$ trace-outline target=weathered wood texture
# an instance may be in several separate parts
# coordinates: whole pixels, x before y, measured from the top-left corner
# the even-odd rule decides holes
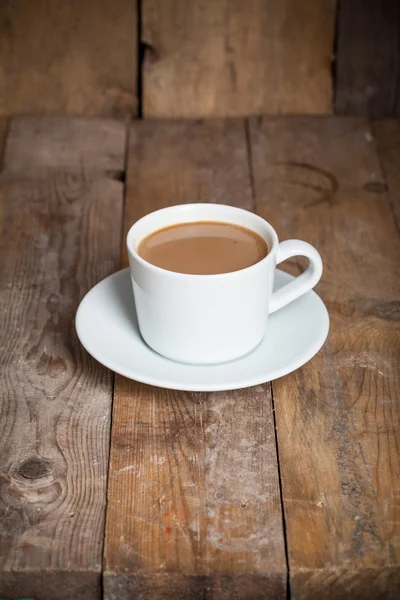
[[[5,142],[8,130],[8,119],[4,118],[0,118],[0,171],[2,165],[3,159],[3,155],[5,144]]]
[[[124,149],[121,145],[125,138],[125,125],[110,119],[87,119],[76,117],[20,117],[11,121],[11,133],[8,138],[4,159],[6,172],[25,179],[42,179],[50,173],[56,173],[60,170],[77,173],[82,176],[89,175],[91,179],[109,177],[117,179],[123,178],[124,164]]]
[[[335,113],[351,115],[365,115],[380,117],[400,115],[400,3],[396,0],[346,0],[341,2],[338,15],[337,46],[337,59],[335,93]]]
[[[114,400],[106,533],[104,589],[108,600],[131,598],[158,600],[168,598],[200,600],[204,598],[250,600],[285,599],[286,571],[270,386],[261,386],[235,392],[203,394],[177,392],[154,388],[116,377]],[[191,201],[225,202],[252,208],[252,199],[244,124],[240,121],[193,123],[152,123],[144,121],[131,127],[125,221],[125,227],[147,212],[166,205]]]
[[[373,129],[377,143],[378,152],[388,187],[389,198],[391,202],[393,211],[399,232],[400,232],[400,120],[381,120],[373,123]]]
[[[0,3],[0,115],[21,114],[44,114],[95,115],[126,117],[136,114],[137,106],[136,90],[137,76],[137,0],[91,0],[68,2],[61,0],[6,0]]]
[[[290,113],[332,113],[332,88],[331,67],[334,27],[335,0],[308,0],[301,2],[294,0],[251,0],[247,3],[240,0],[197,0],[190,2],[183,0],[142,0],[142,41],[147,45],[142,73],[143,83],[143,113],[145,117],[190,117]]]
[[[400,244],[370,128],[366,121],[350,119],[253,119],[250,128],[257,212],[274,223],[281,238],[299,237],[312,243],[320,250],[324,260],[325,271],[318,289],[330,312],[331,332],[323,350],[308,364],[294,373],[273,383],[292,596],[298,600],[332,600],[397,599],[400,587],[400,464],[399,448],[400,426],[400,375],[398,362],[400,347],[399,300]]]
[[[122,211],[122,184],[91,168],[93,154],[103,166],[111,150],[116,153],[115,163],[121,170],[124,160],[125,131],[122,123],[113,124],[120,143],[98,147],[99,122],[93,121],[81,127],[85,137],[71,137],[70,152],[78,152],[78,168],[71,168],[74,162],[58,152],[60,138],[67,146],[71,125],[68,119],[55,121],[40,140],[40,153],[34,153],[38,138],[24,133],[32,130],[32,121],[23,119],[12,122],[5,152],[0,192],[1,252],[0,272],[1,361],[0,444],[0,597],[13,599],[25,596],[40,600],[76,598],[90,600],[100,598],[111,402],[113,375],[90,357],[79,344],[74,327],[75,312],[82,295],[95,283],[118,268]],[[26,175],[37,167],[42,176],[34,178]],[[43,132],[46,128],[42,119],[36,128]],[[32,150],[30,166],[25,144]]]

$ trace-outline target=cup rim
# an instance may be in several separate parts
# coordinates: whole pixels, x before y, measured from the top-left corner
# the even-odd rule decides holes
[[[274,254],[279,243],[277,233],[270,223],[258,215],[250,211],[230,205],[223,204],[203,203],[190,203],[170,206],[153,211],[142,217],[132,224],[126,236],[126,243],[128,252],[144,267],[155,273],[161,274],[180,279],[184,279],[209,281],[219,279],[231,278],[239,274],[253,271],[271,261]],[[272,245],[265,257],[256,263],[242,269],[225,273],[209,274],[192,274],[182,273],[165,269],[152,264],[147,261],[140,256],[133,245],[131,239],[135,229],[141,224],[155,215],[176,210],[188,210],[194,207],[198,208],[205,207],[210,208],[210,206],[225,208],[249,215],[262,222],[263,226],[267,226],[272,239]],[[181,221],[177,220],[176,224],[189,222],[184,220]],[[160,230],[155,228],[154,232]],[[225,222],[229,223],[229,219]]]

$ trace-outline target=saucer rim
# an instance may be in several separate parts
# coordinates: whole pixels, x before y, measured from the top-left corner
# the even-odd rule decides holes
[[[266,380],[264,376],[243,379],[241,383],[236,382],[231,386],[225,383],[203,384],[193,385],[160,379],[155,380],[140,374],[140,370],[133,375],[132,368],[128,371],[116,364],[112,360],[105,362],[90,345],[84,342],[81,327],[82,315],[86,305],[95,289],[107,280],[120,277],[129,272],[129,267],[113,273],[94,285],[86,294],[81,301],[77,310],[75,318],[75,328],[80,342],[87,352],[99,363],[110,370],[128,379],[156,387],[179,391],[200,392],[229,391],[246,388],[271,382],[295,371],[306,364],[317,354],[324,344],[328,336],[330,325],[329,313],[323,301],[315,291],[312,290],[306,293],[316,295],[326,318],[323,327],[320,327],[313,344],[308,347],[306,352],[297,360],[290,362],[287,368],[283,367],[272,372]],[[159,355],[159,359],[191,368],[211,369],[226,363],[219,363],[215,365],[196,365],[175,361]],[[290,281],[295,278],[281,269],[276,269]],[[244,356],[229,362],[233,363],[241,361]],[[250,354],[258,351],[257,346]],[[146,342],[141,338],[144,346]]]

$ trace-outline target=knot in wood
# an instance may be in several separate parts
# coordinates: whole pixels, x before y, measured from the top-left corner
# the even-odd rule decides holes
[[[400,301],[396,300],[386,302],[375,306],[373,310],[373,314],[379,318],[390,321],[400,321]]]
[[[38,457],[31,457],[23,462],[18,469],[18,474],[27,479],[39,479],[48,476],[51,472],[51,465],[48,461]]]

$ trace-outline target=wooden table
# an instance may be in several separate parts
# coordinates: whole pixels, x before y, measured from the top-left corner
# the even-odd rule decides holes
[[[399,404],[400,296],[400,123],[336,118],[307,117],[195,121],[138,121],[128,126],[113,120],[20,117],[2,125],[1,228],[2,400],[0,422],[0,598],[91,599],[256,600],[260,599],[331,600],[395,599],[400,597],[400,408]],[[91,358],[78,343],[73,318],[81,297],[97,282],[117,269],[126,262],[123,233],[143,214],[163,206],[190,201],[229,203],[255,211],[274,224],[281,238],[299,237],[313,243],[324,257],[325,273],[317,289],[331,313],[331,331],[325,346],[308,365],[273,383],[235,392],[185,393],[153,388],[114,375]],[[295,259],[286,268],[297,274],[304,265]]]

